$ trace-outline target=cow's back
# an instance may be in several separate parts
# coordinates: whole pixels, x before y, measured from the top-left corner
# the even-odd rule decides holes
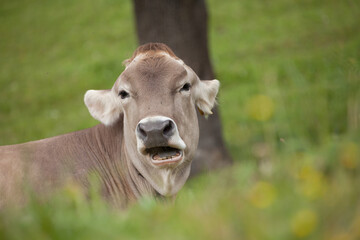
[[[19,151],[19,145],[14,145],[10,146],[4,146],[0,147],[0,209],[5,203],[18,202],[23,198],[22,190],[21,186],[24,178],[24,164],[20,159],[21,151]]]
[[[28,191],[33,191],[37,194],[48,193],[56,186],[63,184],[71,174],[70,168],[75,167],[71,165],[66,166],[66,163],[71,163],[69,152],[69,145],[76,145],[69,140],[69,134],[55,137],[21,144],[5,146],[0,146],[0,209],[4,204],[13,203],[17,204],[24,201]]]

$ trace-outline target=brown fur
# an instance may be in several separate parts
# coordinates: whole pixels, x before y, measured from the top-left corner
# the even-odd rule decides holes
[[[140,46],[135,50],[131,58],[128,59],[124,61],[124,64],[127,65],[133,61],[138,55],[142,54],[146,54],[149,56],[154,56],[161,52],[167,53],[167,54],[175,59],[179,59],[170,48],[166,45],[162,43],[149,43]]]

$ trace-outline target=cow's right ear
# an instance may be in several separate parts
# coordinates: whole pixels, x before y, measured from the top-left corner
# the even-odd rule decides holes
[[[111,90],[88,90],[84,97],[84,101],[90,113],[93,117],[101,122],[106,125],[110,125],[116,122],[118,119],[122,110],[122,109],[119,103],[117,103],[117,98]]]

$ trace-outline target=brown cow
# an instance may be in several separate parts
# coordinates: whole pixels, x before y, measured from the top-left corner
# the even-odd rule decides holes
[[[24,182],[39,192],[47,192],[62,185],[69,179],[77,182],[85,192],[89,186],[88,179],[89,173],[93,173],[100,179],[104,196],[116,205],[123,207],[142,196],[175,196],[187,179],[190,171],[191,160],[197,147],[199,135],[198,123],[195,106],[205,115],[211,114],[219,86],[219,81],[215,80],[201,81],[191,68],[184,64],[165,44],[151,43],[140,46],[131,58],[125,61],[126,67],[110,90],[90,90],[86,92],[84,101],[91,115],[102,123],[92,128],[46,139],[27,143],[0,147],[0,206],[10,201],[21,201],[24,197],[21,186]]]

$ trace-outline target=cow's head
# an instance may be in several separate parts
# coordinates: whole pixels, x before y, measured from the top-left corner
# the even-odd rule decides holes
[[[126,67],[110,90],[89,90],[85,95],[85,103],[93,117],[106,125],[113,125],[119,120],[119,116],[123,113],[125,146],[128,156],[136,168],[160,194],[167,196],[176,194],[186,181],[190,171],[190,163],[198,144],[199,132],[196,108],[204,115],[209,115],[214,105],[219,86],[219,80],[211,80],[201,81],[191,68],[186,65],[164,44],[147,44],[139,47],[134,53],[133,57],[125,61]]]

